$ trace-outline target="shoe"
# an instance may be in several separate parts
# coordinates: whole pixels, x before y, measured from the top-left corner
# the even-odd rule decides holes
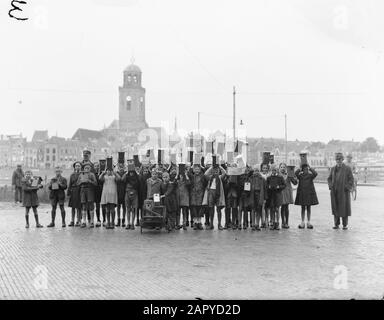
[[[80,222],[76,222],[75,225],[75,227],[79,227],[81,225]]]
[[[49,228],[55,227],[55,224],[51,222],[49,225],[46,226]]]
[[[203,230],[203,228],[202,223],[198,223],[198,228],[199,230]]]
[[[335,229],[335,230],[340,228],[338,227],[340,226],[334,226],[333,229]]]
[[[117,227],[120,227],[121,225],[121,221],[120,218],[115,226]]]
[[[309,223],[307,223],[307,229],[313,229],[313,225],[312,225]]]
[[[258,226],[256,226],[255,229],[257,231],[261,231],[261,228]]]
[[[62,223],[62,228],[65,228],[66,226],[66,224],[64,223]]]
[[[287,229],[289,229],[290,227],[287,223],[285,227]]]
[[[303,223],[302,223],[297,227],[300,229],[304,229],[305,228],[305,224]]]
[[[176,230],[180,230],[181,228],[180,224],[179,226],[178,224],[175,228]]]
[[[82,223],[81,226],[81,228],[85,228],[86,227],[86,223]]]
[[[220,225],[218,225],[218,230],[223,230],[223,227]]]
[[[193,227],[193,230],[198,230],[199,228],[198,229],[198,225],[196,222]],[[191,227],[192,227],[192,226],[191,225]]]
[[[130,225],[128,223],[127,226],[125,228],[126,230],[130,230]]]
[[[140,223],[138,222],[136,222],[135,226],[139,227],[140,225]]]
[[[187,226],[185,225],[182,226],[183,230],[187,230]]]
[[[261,226],[261,228],[266,228],[266,224],[264,223],[262,223]]]
[[[74,227],[74,225],[75,225],[73,221],[72,221],[67,225],[70,227]]]
[[[254,226],[252,226],[251,229],[252,231],[256,231],[256,227]]]
[[[121,225],[123,227],[125,227],[125,220],[123,218]]]
[[[89,228],[94,228],[94,223],[90,223]]]
[[[104,221],[102,224],[103,227],[107,227],[107,223]]]
[[[189,221],[187,221],[185,225],[187,227],[189,227]]]
[[[97,221],[96,226],[96,227],[100,227],[101,226],[101,222],[99,221]]]
[[[246,230],[247,229],[247,225],[245,225],[247,224],[243,225],[243,229]]]
[[[36,228],[43,228],[43,226],[42,225],[38,223],[36,226]]]
[[[24,227],[28,229],[29,228],[29,224],[25,224],[27,225]]]
[[[280,230],[280,226],[279,223],[275,223],[274,226],[274,230]]]
[[[135,226],[132,224],[130,229],[133,230],[135,230]]]
[[[347,226],[343,226],[342,230],[343,229],[344,230],[348,230],[348,227]]]

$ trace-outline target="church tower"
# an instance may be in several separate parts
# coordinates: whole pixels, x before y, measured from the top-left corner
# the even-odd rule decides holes
[[[133,58],[130,65],[123,71],[123,86],[119,86],[119,129],[125,131],[132,132],[141,130],[148,127],[145,117],[145,88],[142,87],[142,73],[139,67],[134,64]]]

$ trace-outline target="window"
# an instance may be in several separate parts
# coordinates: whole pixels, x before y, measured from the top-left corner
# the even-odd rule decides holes
[[[127,96],[126,99],[126,110],[131,110],[131,106],[132,98],[129,96]]]
[[[131,76],[129,74],[127,78],[128,82],[131,82]]]
[[[56,158],[54,154],[52,157],[52,161],[56,161]]]
[[[46,157],[46,161],[50,161],[50,158],[48,154]]]
[[[56,153],[56,149],[54,148],[53,147],[52,153],[55,154]]]
[[[46,153],[49,153],[50,151],[50,149],[48,147],[46,150]]]
[[[133,76],[133,79],[136,84],[137,82],[137,76],[135,76],[137,75]]]

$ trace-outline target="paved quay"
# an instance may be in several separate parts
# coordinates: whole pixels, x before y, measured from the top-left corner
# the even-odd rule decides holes
[[[329,196],[326,184],[316,184],[320,205],[313,208],[313,230],[299,230],[300,208],[294,205],[290,207],[290,230],[256,232],[249,230],[195,231],[190,228],[186,231],[158,232],[145,230],[141,235],[139,229],[128,231],[123,228],[112,230],[102,229],[61,228],[59,213],[57,216],[57,226],[53,229],[34,227],[33,214],[30,218],[31,228],[26,230],[24,226],[24,208],[10,203],[0,203],[0,299],[230,299],[381,299],[384,295],[384,196],[384,188],[366,186],[358,188],[358,200],[353,202],[349,231],[333,230]],[[44,205],[39,208],[41,222],[45,227],[50,221],[50,206]]]

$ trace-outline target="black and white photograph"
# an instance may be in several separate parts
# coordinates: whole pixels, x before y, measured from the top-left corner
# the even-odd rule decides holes
[[[241,305],[233,301],[297,300],[384,300],[384,55],[384,2],[377,0],[68,0],[0,0],[0,300],[64,300],[143,301],[148,303],[138,312],[152,320],[158,315],[174,318],[181,314],[193,316],[242,315]],[[150,304],[159,301],[185,301],[185,309]]]

